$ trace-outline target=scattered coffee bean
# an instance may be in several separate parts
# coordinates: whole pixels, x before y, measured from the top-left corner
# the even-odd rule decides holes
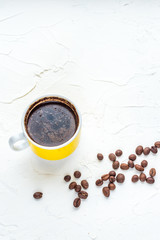
[[[110,190],[114,190],[116,187],[117,186],[113,183],[110,183],[109,182],[108,187]]]
[[[33,195],[33,196],[35,199],[39,199],[42,198],[43,194],[42,192],[35,192]]]
[[[80,192],[81,190],[81,186],[80,185],[76,185],[75,190],[76,192]]]
[[[110,189],[108,187],[104,187],[102,190],[103,193],[105,197],[109,197],[110,195]]]
[[[80,191],[78,194],[79,198],[84,199],[86,199],[88,197],[88,193],[84,191]]]
[[[116,150],[115,154],[118,158],[119,157],[123,154],[122,150],[118,149],[119,150]]]
[[[137,155],[141,155],[143,151],[143,147],[140,145],[138,146],[137,147],[135,151]]]
[[[141,182],[147,181],[146,180],[146,175],[143,173],[141,173],[139,178]]]
[[[89,182],[88,184],[87,180],[83,180],[82,179],[81,184],[84,189],[87,189],[89,186]]]
[[[114,171],[110,171],[109,174],[110,176],[114,176],[115,177],[116,176],[116,172]]]
[[[110,152],[109,156],[108,156],[111,161],[115,161],[116,159],[116,158],[115,154],[111,153]]]
[[[147,183],[152,184],[155,182],[154,178],[150,177],[149,176],[146,180]]]
[[[71,180],[71,176],[70,175],[66,175],[64,178],[65,181],[68,182]]]
[[[160,141],[157,141],[157,143],[156,141],[154,145],[158,148],[160,148]]]
[[[75,178],[80,178],[81,176],[81,175],[80,171],[75,171],[74,174]]]
[[[119,183],[123,183],[125,181],[125,177],[124,174],[119,173],[116,178],[117,182]]]
[[[145,168],[146,166],[147,168],[148,162],[145,160],[144,160],[141,162],[141,166]]]
[[[150,149],[151,148],[147,147],[143,149],[143,153],[144,155],[148,155],[150,153]]]
[[[110,176],[109,180],[111,184],[112,183],[115,182],[115,177],[114,176]]]
[[[136,170],[140,171],[144,171],[144,169],[141,165],[137,164],[135,166]]]
[[[113,169],[118,169],[119,167],[119,162],[118,161],[114,161],[112,165]]]
[[[139,179],[138,175],[133,175],[131,180],[133,181],[131,182],[135,182],[134,183],[138,181]]]
[[[103,160],[104,156],[103,158],[103,154],[99,153],[97,155],[98,160]]]
[[[124,170],[128,170],[129,168],[128,164],[124,163],[123,162],[120,166],[120,168]]]
[[[74,207],[78,208],[79,207],[81,203],[81,199],[80,198],[76,198],[75,200],[74,198],[73,205]]]
[[[149,172],[150,176],[153,177],[156,175],[156,169],[155,168],[151,168]]]
[[[129,160],[135,161],[136,159],[136,155],[135,154],[131,154],[130,156],[129,154]]]
[[[71,190],[75,189],[75,188],[77,185],[77,183],[75,182],[71,182],[69,185],[69,189]]]
[[[109,174],[105,174],[101,176],[101,178],[103,181],[107,181],[109,179],[110,175]]]
[[[157,152],[158,151],[156,146],[151,146],[151,149],[150,149],[152,153],[156,154]]]
[[[101,179],[97,179],[99,180],[96,180],[95,184],[98,186],[101,186],[103,184],[103,180]]]
[[[134,168],[134,162],[131,160],[128,161],[128,165],[130,168]]]

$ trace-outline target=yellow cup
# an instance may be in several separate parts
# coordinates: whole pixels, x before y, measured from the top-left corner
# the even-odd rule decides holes
[[[38,156],[44,159],[49,160],[59,160],[64,158],[68,156],[72,153],[74,152],[78,145],[80,140],[80,136],[82,123],[81,115],[75,104],[68,99],[62,96],[58,95],[54,96],[48,95],[47,96],[43,96],[39,98],[34,100],[26,109],[22,117],[22,130],[24,131],[14,136],[10,137],[9,142],[10,147],[14,150],[22,150],[29,146],[30,146],[33,152]],[[25,123],[26,116],[29,112],[32,106],[36,106],[37,103],[37,106],[39,102],[44,99],[52,99],[50,98],[55,99],[60,101],[64,101],[66,105],[73,108],[75,113],[78,118],[77,128],[76,131],[72,137],[66,142],[60,145],[53,147],[43,146],[33,141],[28,134],[26,130]]]

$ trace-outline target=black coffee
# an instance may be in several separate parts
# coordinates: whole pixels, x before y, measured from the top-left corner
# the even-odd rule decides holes
[[[76,131],[77,127],[77,120],[74,111],[68,106],[65,103],[61,102],[54,100],[56,101],[51,101],[43,102],[39,104],[31,110],[27,119],[26,129],[28,133],[32,140],[41,145],[45,146],[49,146],[51,147],[60,145],[66,142],[73,136]]]

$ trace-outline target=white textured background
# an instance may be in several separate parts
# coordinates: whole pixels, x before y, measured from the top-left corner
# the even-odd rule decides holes
[[[125,154],[120,158],[120,162],[126,162],[129,154],[133,152],[137,145],[151,146],[156,140],[160,140],[160,1],[138,0],[97,1],[93,0],[46,1],[18,1],[0,0],[0,127],[0,143],[1,147],[0,168],[0,240],[69,240],[74,239],[81,240],[98,239],[96,240],[110,239],[114,240],[133,239],[140,240],[159,239],[160,195],[160,154],[138,157],[137,163],[144,159],[149,160],[149,166],[145,171],[148,176],[149,167],[156,167],[157,171],[156,181],[154,185],[139,182],[134,185],[131,181],[131,176],[137,172],[131,169],[126,172],[126,182],[122,185],[117,185],[116,189],[107,200],[102,194],[100,188],[95,187],[95,180],[111,169],[111,163],[107,157],[109,153],[121,147]],[[83,124],[81,141],[79,147],[72,156],[62,161],[56,162],[49,162],[36,158],[29,148],[20,152],[13,152],[8,145],[8,138],[12,135],[21,131],[21,116],[25,107],[35,98],[48,93],[65,95],[77,104],[82,114]],[[68,184],[62,180],[66,173],[73,174],[74,170],[81,170],[83,179],[87,178],[90,184],[88,200],[82,202],[80,209],[73,208],[72,203],[76,196],[75,191],[68,191]],[[45,195],[39,202],[32,198],[33,191],[42,191]],[[106,158],[102,162],[98,162],[96,158],[97,152],[102,152]]]

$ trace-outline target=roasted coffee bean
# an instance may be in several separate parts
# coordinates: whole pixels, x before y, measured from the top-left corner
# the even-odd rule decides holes
[[[119,183],[123,183],[125,181],[125,177],[124,174],[119,173],[116,178],[117,182]]]
[[[135,161],[136,159],[136,155],[135,154],[131,154],[130,156],[129,154],[129,160]]]
[[[69,189],[71,190],[75,189],[75,188],[77,185],[77,183],[75,182],[71,182],[69,185]]]
[[[146,180],[146,175],[143,173],[141,173],[139,178],[141,182],[147,181]]]
[[[144,171],[144,169],[141,165],[137,164],[135,166],[136,170],[140,171]]]
[[[110,190],[114,190],[116,187],[117,186],[113,183],[110,183],[109,182],[108,187]]]
[[[80,192],[81,190],[81,186],[80,185],[76,185],[75,190],[76,192]]]
[[[68,182],[71,180],[71,176],[70,175],[66,175],[64,178],[65,181]]]
[[[114,161],[112,165],[113,169],[118,169],[119,167],[119,162],[118,161]]]
[[[111,184],[112,183],[115,182],[115,177],[114,176],[110,176],[109,180]]]
[[[149,172],[150,176],[153,177],[156,175],[156,169],[155,168],[151,168]]]
[[[42,198],[43,194],[42,192],[35,192],[33,195],[33,196],[35,199],[39,199]]]
[[[73,205],[74,207],[78,208],[79,207],[81,203],[81,199],[80,198],[76,198],[75,200],[74,198]]]
[[[80,178],[81,176],[81,175],[80,171],[75,171],[74,174],[75,178]]]
[[[158,148],[160,148],[160,141],[157,141],[157,143],[156,141],[154,145]]]
[[[108,187],[104,187],[102,190],[103,193],[105,197],[109,197],[110,195],[110,189]]]
[[[140,145],[138,146],[137,147],[135,151],[137,155],[141,155],[143,151],[143,147]]]
[[[84,191],[80,191],[78,194],[79,198],[84,199],[86,199],[88,197],[88,193]]]
[[[124,170],[128,170],[129,168],[128,164],[124,163],[121,163],[120,168]]]
[[[114,171],[110,171],[109,174],[110,176],[114,176],[115,177],[116,176],[116,172]]]
[[[84,189],[87,189],[89,186],[89,182],[88,184],[87,180],[83,180],[82,179],[81,184]]]
[[[97,179],[99,180],[96,180],[95,184],[98,186],[101,186],[103,184],[103,180],[101,179]]]
[[[116,158],[115,154],[111,153],[110,152],[109,156],[108,156],[111,161],[115,161],[116,159]]]
[[[130,168],[134,168],[134,162],[131,160],[128,161],[128,165]]]
[[[150,149],[152,153],[156,154],[157,152],[158,151],[156,146],[151,146],[151,149]]]
[[[145,168],[146,166],[147,168],[148,162],[145,160],[144,160],[141,162],[141,166]]]
[[[101,178],[103,181],[107,181],[109,179],[110,175],[109,174],[105,174],[101,176]]]
[[[123,154],[122,150],[118,149],[119,150],[116,150],[115,154],[118,158],[119,157]]]
[[[104,156],[103,158],[103,154],[99,153],[97,155],[98,160],[103,160]]]
[[[150,177],[149,176],[146,180],[147,183],[152,184],[155,182],[154,178]]]
[[[138,181],[139,179],[138,175],[133,175],[131,180],[133,181],[131,182],[135,182],[134,183]]]
[[[143,149],[143,153],[144,155],[148,155],[150,153],[150,149],[151,148],[147,147]]]

